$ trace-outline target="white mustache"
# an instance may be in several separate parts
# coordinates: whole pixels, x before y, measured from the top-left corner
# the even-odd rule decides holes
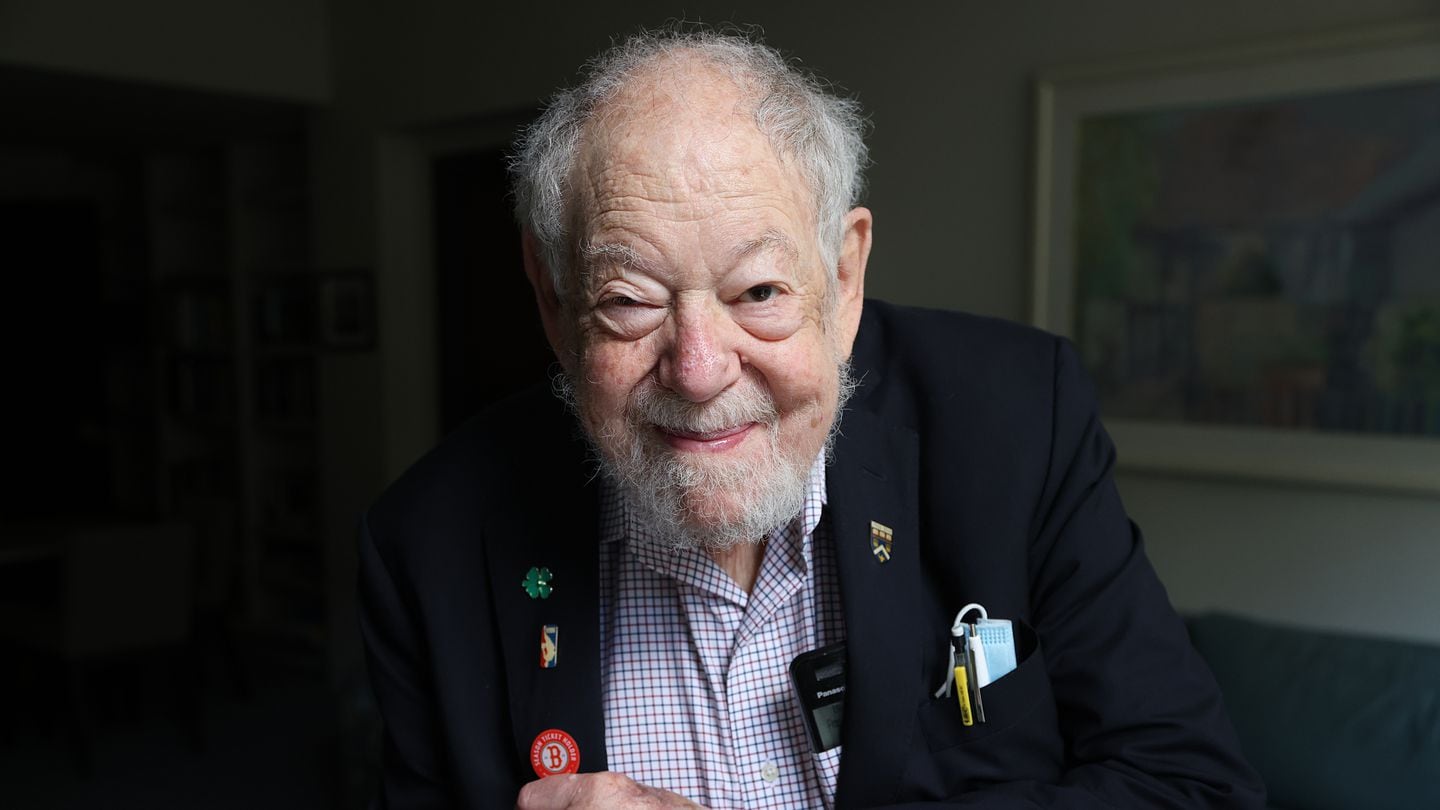
[[[638,393],[630,402],[629,413],[632,424],[640,425],[649,424],[665,430],[698,434],[715,433],[751,423],[769,426],[778,423],[779,412],[772,398],[760,386],[750,383],[741,388],[732,387],[713,399],[700,403],[693,402],[661,386],[651,386]]]

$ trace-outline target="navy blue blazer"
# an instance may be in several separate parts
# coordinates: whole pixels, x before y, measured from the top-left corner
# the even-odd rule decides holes
[[[1143,553],[1141,536],[1124,512],[1112,479],[1115,452],[1098,419],[1094,398],[1068,342],[1032,329],[995,320],[867,302],[852,361],[862,386],[844,414],[827,479],[827,513],[837,548],[848,647],[848,681],[836,806],[1130,807],[1262,807],[1265,789],[1243,759],[1213,678],[1196,653]],[[538,389],[478,415],[415,465],[374,504],[362,523],[360,550],[361,621],[374,689],[384,721],[382,808],[511,807],[521,785],[534,778],[528,752],[539,731],[558,727],[575,737],[582,772],[606,769],[597,608],[597,486],[575,423],[549,393]],[[1018,624],[1024,647],[1018,669],[984,689],[987,723],[964,727],[955,698],[932,696],[946,675],[949,626],[957,610],[970,601]],[[561,627],[560,666],[539,668],[539,635],[544,623]],[[532,565],[552,569],[554,592],[548,599],[530,599],[521,584]],[[870,521],[893,528],[892,556],[884,564],[871,552]]]

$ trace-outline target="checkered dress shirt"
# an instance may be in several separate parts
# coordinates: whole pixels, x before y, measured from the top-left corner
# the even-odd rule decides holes
[[[803,511],[791,524],[771,534],[752,593],[747,594],[708,555],[700,551],[676,552],[652,541],[645,526],[636,524],[621,495],[607,485],[602,496],[600,570],[602,675],[606,746],[610,768],[642,783],[664,788],[711,808],[832,808],[841,748],[813,754],[789,681],[788,666],[797,654],[844,639],[835,551],[828,527],[821,519],[826,497],[823,459],[818,459],[811,471]]]

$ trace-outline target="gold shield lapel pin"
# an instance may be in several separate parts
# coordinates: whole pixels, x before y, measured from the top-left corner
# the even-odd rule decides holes
[[[872,552],[879,563],[885,563],[890,559],[893,541],[893,532],[891,528],[875,521],[871,521],[870,541]]]

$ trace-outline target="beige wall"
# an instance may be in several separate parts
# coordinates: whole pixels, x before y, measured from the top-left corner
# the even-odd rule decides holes
[[[1330,489],[1123,476],[1119,482],[1131,515],[1147,535],[1150,555],[1176,604],[1186,610],[1232,609],[1262,618],[1335,629],[1440,642],[1440,501],[1417,497]]]
[[[0,63],[5,63],[292,100],[319,101],[329,96],[328,26],[324,0],[60,0],[4,0],[0,2]]]

